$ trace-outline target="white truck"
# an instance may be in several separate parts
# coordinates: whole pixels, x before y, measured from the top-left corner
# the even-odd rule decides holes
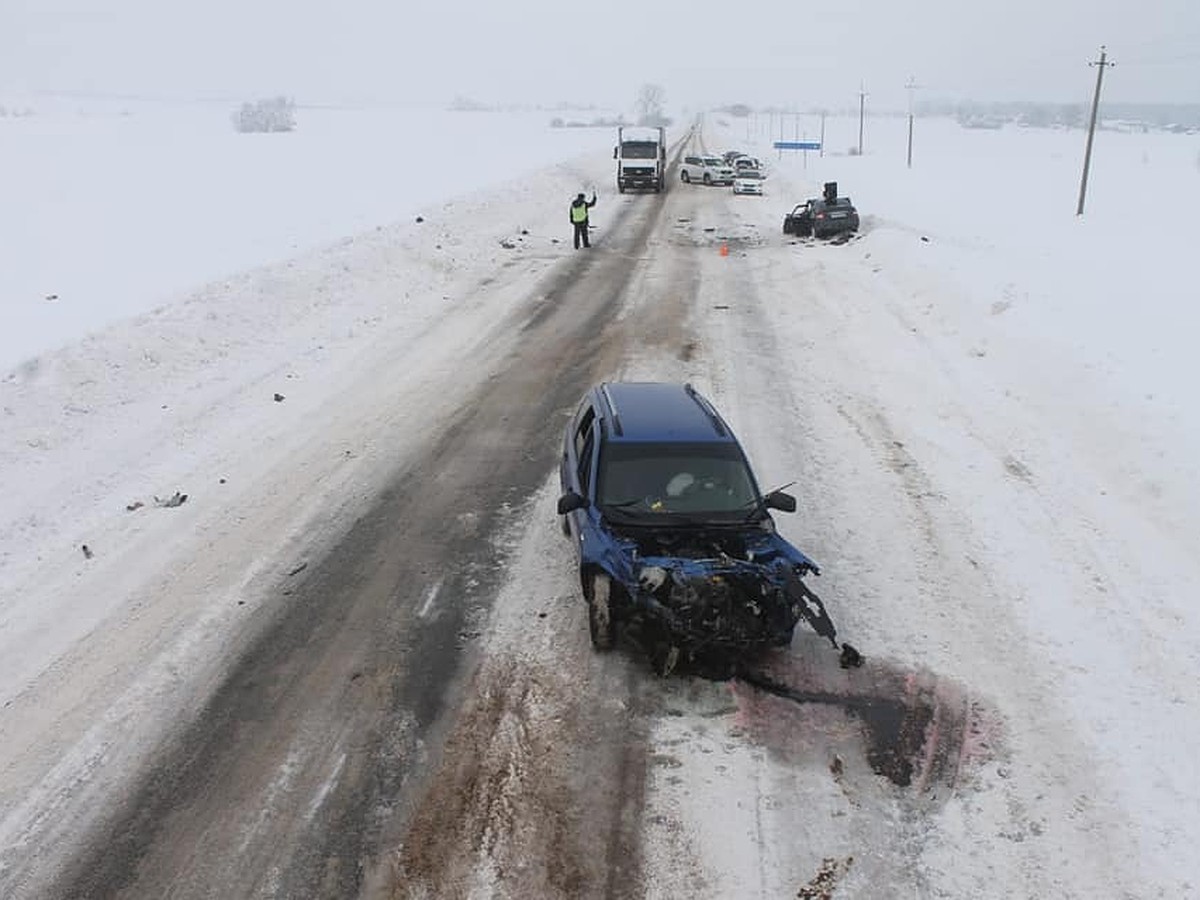
[[[614,157],[617,162],[617,190],[622,193],[628,188],[649,188],[661,193],[665,185],[666,159],[666,146],[665,129],[661,127],[639,126],[623,126],[618,128],[618,142],[614,150]]]

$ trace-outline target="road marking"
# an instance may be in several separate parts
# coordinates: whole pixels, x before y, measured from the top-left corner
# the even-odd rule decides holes
[[[342,753],[336,761],[331,773],[321,786],[310,804],[305,819],[311,821],[323,804],[326,798],[338,780],[346,760],[346,754]]]
[[[421,605],[417,612],[418,618],[423,619],[427,618],[441,589],[443,581],[440,579],[429,588],[424,597]]]

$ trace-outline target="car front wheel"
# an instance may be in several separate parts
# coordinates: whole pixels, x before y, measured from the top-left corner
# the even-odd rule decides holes
[[[690,177],[687,171],[685,170],[681,172],[680,178],[683,183],[690,183]]]
[[[598,573],[591,576],[587,599],[590,636],[593,647],[596,651],[605,652],[613,648],[614,642],[614,632],[612,620],[612,592],[610,576]]]
[[[650,649],[650,657],[651,667],[655,674],[664,678],[670,676],[678,664],[682,653],[678,647],[666,640],[657,640]]]

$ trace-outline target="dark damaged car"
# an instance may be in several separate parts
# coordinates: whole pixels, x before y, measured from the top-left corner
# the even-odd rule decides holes
[[[788,645],[800,619],[838,647],[833,626],[820,599],[802,581],[819,570],[814,562],[778,534],[770,510],[795,512],[796,500],[780,490],[762,495],[738,439],[710,402],[689,385],[662,383],[603,383],[588,392],[566,429],[561,456],[562,495],[557,503],[564,531],[573,539],[594,648],[603,651],[613,647],[618,627],[627,624],[646,637],[657,671],[669,672],[680,659],[735,659],[754,650]]]

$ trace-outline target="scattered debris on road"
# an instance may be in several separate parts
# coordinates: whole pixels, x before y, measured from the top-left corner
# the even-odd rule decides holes
[[[155,494],[154,499],[155,505],[162,508],[171,508],[180,506],[188,500],[188,495],[177,491],[173,495],[166,499],[160,498]]]
[[[798,900],[831,900],[838,885],[838,880],[848,872],[855,859],[851,856],[841,860],[829,857],[823,859],[820,869],[815,877],[796,894]]]
[[[92,559],[94,555],[92,551],[87,544],[82,544],[81,549],[86,559]]]

